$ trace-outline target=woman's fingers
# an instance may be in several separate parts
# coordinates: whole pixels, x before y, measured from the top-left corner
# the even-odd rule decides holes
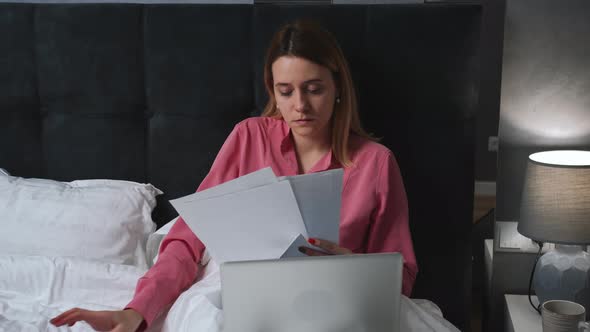
[[[331,255],[325,252],[319,251],[318,250],[303,246],[300,246],[298,249],[300,252],[309,256],[318,256]]]
[[[332,254],[336,255],[340,255],[351,254],[352,252],[351,250],[338,246],[337,244],[327,240],[314,238],[307,239],[309,240],[307,241],[311,244],[325,250],[326,251]]]
[[[50,323],[54,324],[59,321],[62,320],[63,317],[70,313],[70,312],[75,309],[71,309],[58,315],[54,317],[50,320]]]
[[[75,308],[65,312],[50,320],[52,324],[59,327],[65,325],[71,326],[80,321],[84,321],[90,325],[95,330],[100,331],[123,332],[135,331],[144,319],[139,313],[131,309],[127,310],[109,311],[97,311]]]
[[[65,320],[65,319],[78,310],[80,309],[78,308],[75,308],[68,310],[51,319],[50,322],[51,323],[57,326],[62,325]]]
[[[111,329],[114,325],[113,320],[113,313],[108,311],[94,311],[77,308],[74,308],[63,313],[50,321],[50,322],[57,327],[65,325],[72,326],[79,321],[84,321],[90,325],[93,329],[103,331]]]
[[[61,325],[67,324],[68,326],[72,326],[77,322],[81,320],[84,320],[82,309],[79,310],[71,313],[68,316],[64,317],[63,322]]]
[[[53,325],[57,326],[61,326],[67,324],[71,326],[72,325],[79,320],[80,320],[81,316],[84,311],[83,309],[77,308],[73,308],[59,315],[51,320],[50,321]]]

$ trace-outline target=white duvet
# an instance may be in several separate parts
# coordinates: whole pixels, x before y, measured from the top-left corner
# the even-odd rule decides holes
[[[78,323],[71,327],[56,328],[48,322],[51,318],[68,309],[75,307],[98,310],[116,310],[122,308],[132,298],[137,280],[145,273],[145,269],[124,265],[102,263],[97,261],[39,256],[0,256],[0,331],[16,332],[59,331],[94,331],[86,323]],[[216,332],[221,330],[222,316],[219,303],[220,280],[218,267],[214,262],[210,262],[202,279],[182,294],[169,310],[156,321],[150,331],[183,332]],[[438,307],[429,301],[412,299],[402,296],[402,331],[458,331],[455,327],[443,318]]]

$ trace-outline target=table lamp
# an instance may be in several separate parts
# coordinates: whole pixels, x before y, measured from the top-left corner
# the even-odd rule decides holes
[[[590,244],[590,151],[568,150],[556,150],[531,154],[528,159],[522,195],[518,232],[527,237],[541,244],[547,242],[555,244],[555,249],[544,254],[535,264],[531,280],[540,304],[548,300],[560,299],[576,302],[584,306],[588,314],[590,310],[590,255],[586,251],[586,245]]]

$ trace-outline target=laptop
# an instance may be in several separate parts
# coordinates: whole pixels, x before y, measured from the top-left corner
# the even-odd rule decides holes
[[[403,261],[400,253],[381,253],[379,254],[343,255],[289,258],[274,260],[228,262],[221,265],[221,276],[223,317],[223,332],[299,332],[303,331],[326,332],[400,332],[400,301]]]

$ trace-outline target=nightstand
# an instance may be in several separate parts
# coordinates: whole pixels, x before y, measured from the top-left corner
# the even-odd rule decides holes
[[[505,332],[537,332],[542,331],[542,322],[541,317],[535,309],[530,304],[527,295],[515,295],[507,294],[504,296],[505,300]],[[536,306],[538,303],[536,296],[532,296],[532,301]]]

